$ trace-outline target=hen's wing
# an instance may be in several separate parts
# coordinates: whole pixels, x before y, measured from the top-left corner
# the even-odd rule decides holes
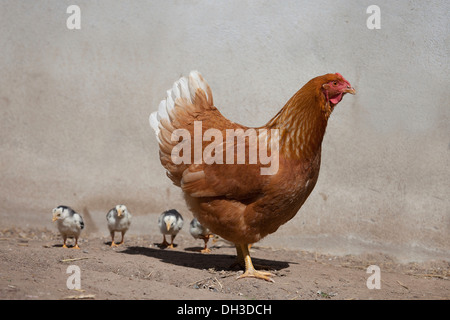
[[[244,137],[248,128],[225,118],[214,105],[210,87],[198,72],[192,71],[188,78],[182,78],[175,82],[172,89],[167,91],[167,98],[160,103],[158,110],[150,115],[149,121],[157,136],[160,148],[160,161],[167,171],[168,176],[174,184],[181,187],[187,193],[194,197],[212,197],[223,196],[228,198],[245,199],[256,195],[261,192],[265,177],[260,174],[260,165],[245,161],[246,164],[237,164],[237,153],[234,152],[234,164],[218,163],[205,163],[204,151],[214,143],[216,147],[214,152],[205,154],[212,154],[221,148],[225,158],[227,129],[231,129],[243,140],[235,139],[245,144],[247,160],[249,155],[257,146]],[[172,136],[177,133],[176,129],[183,129],[189,132],[190,140],[184,142],[190,144],[191,155],[189,163],[181,163],[172,154],[173,148],[179,144],[179,139],[172,140]],[[201,122],[201,138],[208,129],[214,129],[213,142],[199,140],[194,141],[194,130],[197,126],[196,133]],[[202,162],[195,161],[195,141],[201,145]],[[233,148],[237,149],[237,143]]]

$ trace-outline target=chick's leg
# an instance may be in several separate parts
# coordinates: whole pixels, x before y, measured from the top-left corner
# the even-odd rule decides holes
[[[122,237],[120,243],[117,244],[120,245],[124,243],[124,236],[125,232],[123,230],[121,233]]]
[[[201,253],[210,253],[211,251],[208,247],[207,249],[207,244],[209,240],[210,236],[208,236],[210,235],[206,236],[203,238],[205,245],[204,244],[204,249],[201,250]]]
[[[67,238],[66,236],[63,237],[64,243],[63,244],[63,248],[68,248],[66,244]]]
[[[111,241],[111,247],[115,247],[118,245],[114,242],[115,232],[113,231],[112,230],[110,234],[111,234],[112,243]]]
[[[75,238],[75,247],[74,245],[73,249],[80,249],[80,247],[78,245],[78,238]]]
[[[173,243],[176,235],[171,235],[171,242],[169,246],[168,247],[169,249],[173,249],[174,248],[174,244]]]
[[[163,234],[163,241],[160,246],[163,247],[168,247],[169,245],[169,244],[166,240],[165,234]]]
[[[241,251],[244,259],[245,265],[245,273],[238,277],[238,279],[249,277],[252,277],[265,280],[267,281],[274,282],[269,276],[273,276],[271,273],[267,272],[258,271],[254,268],[249,252],[248,244],[240,244]]]

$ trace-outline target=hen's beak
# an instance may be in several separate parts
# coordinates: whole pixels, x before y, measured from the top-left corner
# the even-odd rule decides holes
[[[347,86],[347,88],[342,92],[347,93],[349,93],[355,95],[356,93],[355,89],[353,87],[349,86]]]

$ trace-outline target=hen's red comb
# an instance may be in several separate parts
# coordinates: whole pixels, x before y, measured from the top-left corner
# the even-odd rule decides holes
[[[349,84],[351,84],[339,73],[335,73],[335,75],[343,79],[343,81],[344,81]]]

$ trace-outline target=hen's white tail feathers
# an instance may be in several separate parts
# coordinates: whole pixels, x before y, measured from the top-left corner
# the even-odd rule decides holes
[[[198,71],[191,71],[188,78],[184,77],[175,82],[172,88],[167,91],[167,95],[165,99],[161,101],[158,107],[158,110],[150,114],[149,121],[150,125],[154,130],[159,143],[160,141],[161,122],[164,118],[170,124],[173,119],[173,112],[176,104],[179,106],[184,105],[176,100],[180,99],[190,105],[194,104],[196,94],[198,89],[202,90],[208,102],[212,105],[212,95],[209,86]]]

